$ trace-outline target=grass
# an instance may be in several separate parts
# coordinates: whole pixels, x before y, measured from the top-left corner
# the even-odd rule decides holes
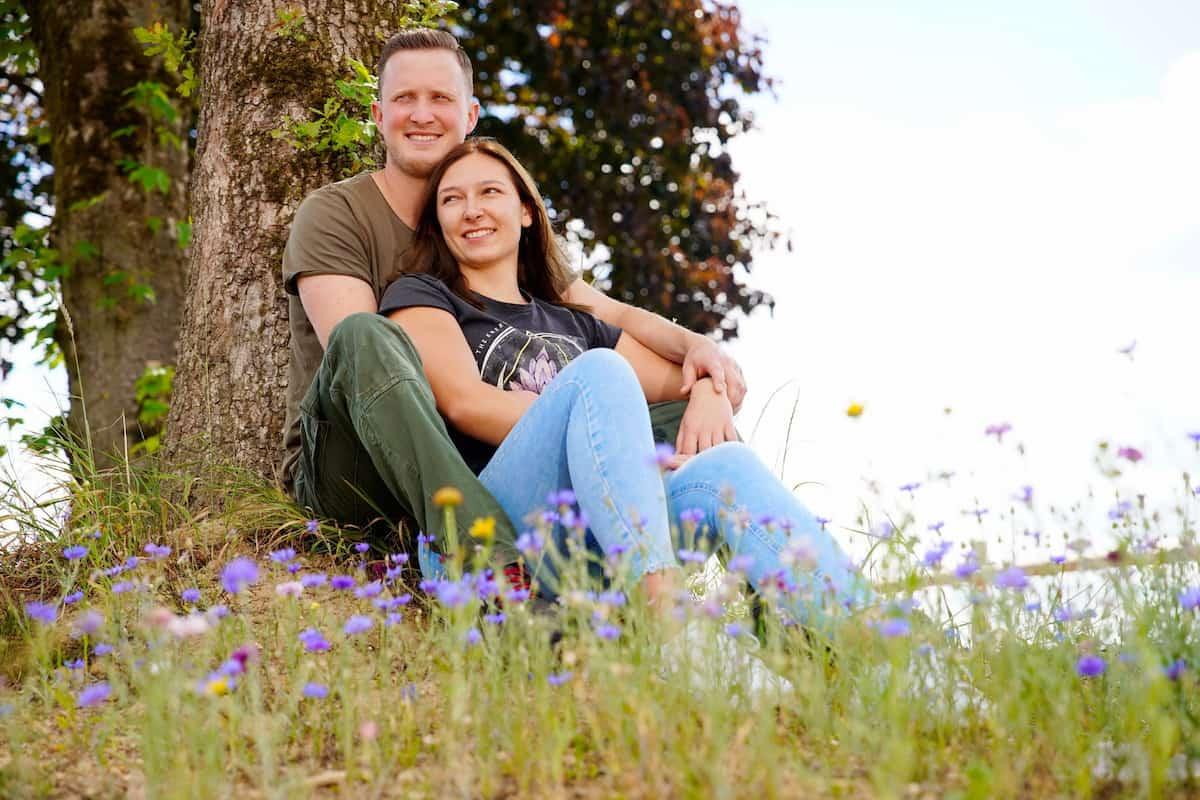
[[[761,657],[792,686],[760,701],[721,674],[720,641],[749,645],[746,597],[739,575],[700,565],[673,612],[705,632],[683,666],[664,658],[663,642],[677,625],[649,611],[638,595],[596,594],[579,569],[569,569],[561,612],[549,617],[510,597],[499,620],[497,604],[425,596],[410,564],[390,559],[386,542],[360,554],[356,533],[310,522],[275,490],[234,471],[188,477],[143,466],[113,470],[68,488],[70,512],[55,520],[14,485],[0,514],[20,521],[22,531],[0,548],[0,796],[185,797],[797,797],[1195,796],[1200,789],[1199,595],[1192,522],[1197,497],[1185,481],[1176,519],[1128,511],[1118,548],[1082,589],[1067,574],[1086,561],[1078,555],[1029,579],[986,561],[964,579],[925,565],[910,516],[901,516],[871,554],[872,573],[886,589],[880,612],[841,615],[828,637],[810,641],[769,614]],[[486,562],[487,543],[464,533],[472,573]],[[257,576],[238,585],[226,570],[240,556],[252,560]],[[220,510],[195,512],[190,496],[227,497]],[[1169,553],[1144,545],[1148,531],[1181,545]],[[318,573],[328,580],[297,593],[292,581]],[[27,603],[49,603],[46,622],[31,617]],[[332,588],[334,575],[351,576],[353,589]],[[64,558],[67,547],[86,547],[81,558]],[[1090,663],[1104,665],[1093,677],[1079,674]]]

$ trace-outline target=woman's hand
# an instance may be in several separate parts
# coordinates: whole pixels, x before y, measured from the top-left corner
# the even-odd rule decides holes
[[[675,446],[677,455],[691,456],[723,442],[738,440],[733,421],[733,411],[728,392],[718,392],[712,378],[704,378],[694,383],[680,426]]]
[[[683,378],[682,393],[687,395],[700,379],[706,376],[711,378],[716,392],[728,396],[734,414],[739,410],[746,393],[746,387],[743,374],[737,362],[713,341],[703,337],[697,337],[685,355],[682,367]]]

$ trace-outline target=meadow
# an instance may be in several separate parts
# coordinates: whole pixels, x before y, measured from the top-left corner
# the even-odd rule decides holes
[[[229,471],[179,474],[141,464],[61,487],[58,516],[11,484],[0,515],[19,526],[0,549],[0,797],[963,797],[1189,797],[1200,793],[1200,701],[1195,690],[1200,657],[1200,580],[1196,568],[1197,487],[1183,472],[1171,513],[1150,512],[1135,498],[1118,502],[1094,543],[1063,517],[1057,527],[1072,532],[1058,556],[1032,567],[988,560],[985,549],[939,536],[910,513],[836,523],[838,536],[867,538],[871,547],[862,567],[880,593],[871,609],[846,609],[823,598],[829,623],[811,631],[768,611],[755,622],[738,564],[681,552],[689,580],[665,614],[623,587],[624,558],[601,564],[611,579],[605,586],[590,580],[582,554],[563,561],[559,604],[539,603],[487,570],[492,529],[487,520],[457,520],[458,558],[448,561],[449,579],[427,584],[395,537],[372,539],[306,517],[274,489]],[[543,545],[553,525],[580,528],[571,493],[558,493],[521,541],[529,563],[556,556]],[[730,648],[760,659],[788,683],[757,692],[727,670]],[[663,646],[685,626],[702,633],[682,652]],[[221,510],[196,511],[195,496],[223,495]],[[980,531],[1008,528],[999,514],[977,520]],[[457,500],[451,486],[438,499],[451,517]],[[803,541],[790,556],[795,569],[806,569]],[[724,524],[745,524],[732,505]],[[775,592],[798,590],[784,579]]]

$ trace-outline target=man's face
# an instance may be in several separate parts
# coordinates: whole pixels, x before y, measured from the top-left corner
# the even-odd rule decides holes
[[[445,49],[399,51],[390,57],[381,76],[381,99],[372,104],[373,117],[385,143],[388,163],[407,175],[424,180],[451,149],[463,142],[478,120],[479,104],[467,94],[466,81],[456,55]]]

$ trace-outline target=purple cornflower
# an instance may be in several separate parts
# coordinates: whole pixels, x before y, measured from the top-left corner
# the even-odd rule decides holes
[[[911,630],[911,624],[908,619],[901,617],[890,617],[879,624],[879,632],[886,638],[894,638],[900,636],[907,635]]]
[[[419,533],[417,537],[418,543],[420,545],[426,545],[426,546],[434,544],[435,540],[435,537],[423,533]]]
[[[104,623],[105,619],[103,615],[92,609],[87,609],[80,613],[75,620],[73,628],[72,637],[75,638],[95,633]]]
[[[940,566],[943,559],[952,547],[951,543],[947,541],[942,541],[925,552],[923,559],[924,565],[929,568],[935,568]]]
[[[398,566],[394,566],[386,569],[384,573],[384,578],[385,582],[391,583],[400,577],[402,573],[402,567]]]
[[[297,635],[307,652],[318,652],[327,651],[332,648],[330,642],[325,638],[321,632],[314,628],[308,628]]]
[[[98,657],[106,655],[112,652],[114,648],[110,645],[105,643],[98,643],[92,648],[93,655]]]
[[[403,612],[393,612],[387,614],[384,622],[384,626],[391,627],[403,621]]]
[[[311,573],[300,576],[300,581],[301,585],[306,588],[311,588],[324,585],[327,581],[327,576],[323,573]]]
[[[504,597],[506,602],[517,604],[525,602],[530,598],[531,592],[526,589],[519,589],[508,592]]]
[[[72,670],[81,669],[85,667],[85,661],[81,658],[79,659],[69,660],[64,662],[64,666]]]
[[[473,627],[467,631],[464,636],[465,643],[468,647],[476,645],[482,640],[482,634],[478,629]]]
[[[438,582],[435,590],[438,601],[448,608],[455,608],[466,604],[471,601],[473,593],[469,588],[463,585],[467,580],[459,582],[444,580]]]
[[[531,557],[541,552],[544,547],[544,538],[536,531],[531,530],[523,533],[516,540],[516,547],[526,556]]]
[[[573,671],[565,671],[558,673],[552,673],[547,676],[547,681],[549,685],[557,687],[566,683],[572,679],[574,675]]]
[[[424,579],[418,584],[418,589],[423,593],[427,595],[435,593],[439,582],[438,580]]]
[[[244,589],[258,580],[258,569],[255,563],[250,558],[239,557],[228,563],[222,571],[220,580],[225,591],[231,594],[238,594]]]
[[[410,682],[401,688],[400,695],[403,702],[412,702],[418,695],[418,691],[415,683]]]
[[[1029,581],[1023,569],[1018,566],[1014,565],[996,575],[995,585],[999,588],[1018,590],[1022,590],[1027,588]]]
[[[154,543],[147,543],[144,548],[144,552],[151,558],[155,560],[160,560],[169,556],[172,551],[172,547],[165,545],[161,545]]]
[[[303,567],[300,562],[296,561],[286,565],[286,569],[289,574],[294,574],[300,571]]]
[[[308,682],[303,689],[303,696],[312,699],[324,699],[328,696],[329,690],[325,685],[314,682]]]
[[[484,616],[484,621],[489,624],[500,625],[504,623],[507,618],[505,612],[496,612],[494,613],[490,613]]]
[[[989,513],[989,508],[977,508],[969,510],[963,512],[967,514],[972,514],[976,516],[978,522],[980,522],[983,516]]]
[[[1180,593],[1179,598],[1179,603],[1184,610],[1190,610],[1194,611],[1200,609],[1200,586],[1187,589]]]
[[[344,633],[351,636],[366,632],[373,627],[374,621],[372,617],[363,615],[352,615],[346,622],[343,629]]]
[[[295,549],[289,547],[270,552],[269,557],[271,561],[276,563],[285,564],[295,559],[296,555]]]
[[[1041,611],[1042,605],[1040,601],[1030,601],[1025,604],[1024,610],[1032,613]]]
[[[1023,485],[1019,494],[1014,498],[1026,504],[1031,504],[1033,496],[1033,487],[1030,485]]]
[[[553,492],[548,495],[546,501],[549,506],[556,507],[573,506],[577,501],[576,494],[569,488]]]
[[[1193,432],[1189,432],[1187,435],[1195,444],[1200,445],[1200,431]]]
[[[540,518],[543,524],[551,526],[558,523],[560,519],[559,513],[555,510],[546,510],[541,513]]]
[[[1136,463],[1143,459],[1144,455],[1141,451],[1134,447],[1127,446],[1118,448],[1117,455],[1120,458],[1124,458],[1128,460],[1132,463]]]
[[[105,701],[111,696],[111,688],[107,682],[100,682],[82,689],[77,696],[77,703],[78,707],[83,708],[89,707]]]
[[[1004,434],[1012,430],[1012,425],[1007,422],[988,425],[985,429],[985,435],[995,435],[998,441],[1002,440]]]
[[[401,605],[400,598],[394,597],[378,597],[373,602],[374,607],[382,611],[390,611]]]
[[[111,588],[112,595],[121,594],[134,590],[134,584],[129,581],[120,581],[113,584]]]
[[[973,551],[968,553],[956,568],[955,573],[958,578],[963,579],[967,578],[979,571],[980,567],[977,557]]]
[[[84,545],[76,545],[65,548],[62,553],[64,558],[70,561],[81,559],[87,555],[88,551],[88,547]]]
[[[1076,665],[1076,672],[1082,677],[1095,677],[1105,672],[1106,668],[1106,664],[1103,658],[1095,655],[1084,655],[1078,661]]]
[[[1050,556],[1050,561],[1055,564],[1062,565],[1066,560],[1066,554],[1056,554]]]
[[[194,604],[198,602],[201,596],[200,591],[196,588],[192,587],[183,590],[180,595],[183,602],[190,604]]]
[[[581,510],[568,509],[563,512],[561,522],[564,527],[580,530],[584,530],[588,528],[590,524],[590,520],[585,512]]]
[[[368,542],[360,542],[355,544],[354,548],[356,552],[360,553],[365,553],[369,550],[370,546]]]
[[[754,519],[755,523],[760,527],[769,528],[776,523],[775,515],[768,513],[758,514]]]
[[[706,515],[702,508],[690,508],[682,510],[679,514],[680,524],[696,526],[700,525],[704,520]]]
[[[672,445],[664,443],[658,443],[655,447],[654,453],[651,458],[650,463],[657,466],[661,469],[667,468],[670,464],[672,459],[675,454],[675,450]]]
[[[479,597],[484,600],[498,596],[499,592],[499,583],[494,579],[492,570],[488,569],[483,575],[477,577],[475,581],[475,589]]]
[[[1110,520],[1117,521],[1125,517],[1133,507],[1130,501],[1123,500],[1107,512],[1107,515]]]
[[[745,633],[745,626],[737,622],[733,622],[725,626],[724,633],[731,638],[737,638]]]
[[[308,533],[314,534],[318,532],[320,525],[319,520],[315,519],[306,520],[305,527]]]
[[[1182,675],[1186,668],[1186,664],[1185,660],[1180,658],[1163,667],[1163,673],[1170,681],[1177,681]]]
[[[820,516],[816,516],[815,520],[819,525],[824,530],[829,522],[833,521],[829,518],[825,518]]]
[[[747,574],[754,564],[754,557],[749,554],[739,554],[730,559],[727,566],[727,570],[732,573],[736,573]]]
[[[929,530],[940,534],[941,530],[945,525],[945,521],[938,521],[938,522],[928,525],[927,528]]]
[[[901,485],[898,490],[906,492],[910,494],[910,497],[922,484],[919,482],[912,482]]]
[[[353,588],[356,584],[354,577],[347,575],[335,575],[330,580],[330,586],[336,590],[347,590]]]
[[[380,594],[383,590],[383,586],[381,581],[374,581],[363,586],[357,588],[354,593],[357,598],[362,599],[374,598]]]
[[[78,590],[63,597],[62,601],[64,605],[70,605],[76,603],[84,597],[84,593],[82,590]]]
[[[1055,608],[1052,614],[1055,621],[1059,623],[1065,623],[1079,618],[1079,614],[1069,605],[1063,605]]]
[[[228,607],[223,604],[215,604],[208,609],[205,613],[208,618],[212,621],[218,620],[226,617],[230,614]]]
[[[600,638],[609,641],[616,640],[620,635],[620,628],[610,623],[604,623],[596,626],[596,635]]]
[[[702,564],[707,561],[708,556],[704,553],[697,551],[683,549],[677,550],[677,556],[682,563],[691,563]]]
[[[126,559],[124,566],[126,570],[131,570],[137,568],[141,560],[136,556],[131,556]]]
[[[406,564],[410,559],[409,553],[394,553],[388,555],[385,560],[389,560],[393,563],[399,565]]]
[[[893,536],[895,532],[895,527],[889,520],[884,520],[872,528],[866,535],[883,540],[890,540]]]

